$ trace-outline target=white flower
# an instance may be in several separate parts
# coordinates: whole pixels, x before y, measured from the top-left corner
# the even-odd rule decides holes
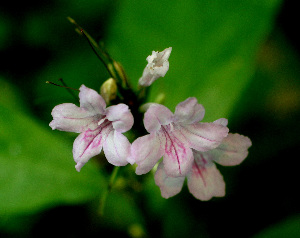
[[[172,50],[172,47],[170,47],[161,52],[152,51],[152,55],[148,56],[146,60],[148,61],[148,63],[145,69],[144,69],[142,77],[139,80],[139,85],[144,87],[149,86],[157,79],[161,77],[164,77],[167,72],[169,68],[169,62],[168,60]]]
[[[129,162],[130,152],[130,148],[131,146],[128,140],[122,133],[123,133],[131,129],[134,121],[133,117],[127,105],[123,104],[114,105],[106,108],[106,104],[104,100],[97,92],[82,85],[80,88],[79,99],[80,97],[80,107],[70,103],[66,103],[58,105],[53,109],[52,113],[53,119],[49,126],[53,129],[64,131],[76,132],[81,134],[75,139],[73,146],[73,155],[74,159],[77,164],[75,167],[78,172],[90,158],[100,153],[103,147],[103,150],[108,162],[116,166],[124,166]]]

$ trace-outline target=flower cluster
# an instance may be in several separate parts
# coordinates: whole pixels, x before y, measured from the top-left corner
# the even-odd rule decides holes
[[[104,100],[97,92],[82,85],[79,92],[80,107],[70,103],[61,104],[55,107],[52,112],[53,119],[49,126],[53,129],[80,133],[73,143],[73,156],[76,163],[75,168],[79,171],[88,160],[103,150],[108,162],[116,166],[123,166],[129,163],[137,165],[136,174],[141,175],[151,171],[163,156],[163,160],[158,165],[155,175],[155,182],[159,187],[163,197],[168,198],[180,192],[186,177],[187,177],[189,191],[197,198],[201,200],[207,200],[211,198],[225,195],[225,184],[222,177],[215,164],[216,163],[226,166],[236,165],[242,162],[247,156],[251,142],[249,138],[241,135],[228,133],[227,120],[223,118],[211,123],[201,123],[205,113],[204,107],[193,97],[188,98],[177,105],[174,113],[161,104],[151,103],[144,115],[144,126],[149,134],[136,138],[131,144],[123,134],[131,129],[134,123],[134,116],[128,106],[123,103],[106,107],[108,99]],[[169,58],[172,48],[170,47],[161,52],[153,52],[147,59],[148,63],[138,84],[142,87],[147,87],[160,77],[164,77],[169,68]]]

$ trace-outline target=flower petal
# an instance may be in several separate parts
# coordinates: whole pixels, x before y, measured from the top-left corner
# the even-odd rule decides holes
[[[97,123],[101,118],[103,116],[99,114],[94,114],[90,112],[83,108],[77,107],[76,105],[69,103],[66,103],[55,106],[52,111],[53,120],[51,121],[49,125],[53,130],[56,129],[63,131],[77,132],[78,133],[82,132],[89,128],[93,130],[94,129],[98,126]]]
[[[144,86],[150,86],[154,81],[160,77],[164,77],[167,72],[169,68],[169,64],[168,59],[171,53],[172,49],[172,47],[170,47],[161,52],[158,52],[152,51],[152,55],[148,56],[147,59],[148,63],[145,69],[144,69],[142,77],[139,80],[139,85]]]
[[[136,174],[140,175],[149,172],[163,155],[164,151],[162,147],[161,148],[161,143],[163,139],[155,135],[157,134],[151,134],[140,137],[133,142],[131,148],[131,153],[133,160],[137,163],[138,167],[136,169]]]
[[[214,161],[224,166],[232,166],[240,164],[247,156],[248,154],[248,148],[252,145],[251,140],[247,137],[242,135],[229,133],[228,135],[216,149],[207,152],[211,157]]]
[[[214,163],[210,161],[205,157],[205,153],[198,152],[194,153],[195,162],[193,163],[193,167],[191,172],[188,176],[188,186],[190,193],[194,195],[198,199],[205,201],[209,200],[213,197],[220,197],[225,196],[225,183],[221,174]]]
[[[157,132],[160,129],[161,125],[165,125],[170,124],[173,120],[173,113],[166,107],[162,105],[158,104],[152,104],[146,112],[144,116],[144,122],[145,128],[149,133],[153,132]]]
[[[105,112],[106,105],[105,101],[95,90],[88,88],[84,85],[83,84],[80,88],[79,99],[80,97],[80,107],[81,107],[94,114],[102,114],[102,116]]]
[[[229,125],[228,124],[228,120],[225,118],[221,118],[217,120],[213,122],[213,123],[225,126]]]
[[[100,153],[102,149],[103,144],[107,136],[111,130],[113,130],[111,125],[105,127],[102,125],[97,128],[93,130],[89,129],[86,131],[80,134],[75,140],[73,146],[73,155],[74,159],[77,164],[75,167],[79,172],[85,163],[87,163],[90,158]]]
[[[108,162],[116,166],[123,166],[129,163],[127,160],[130,156],[130,148],[131,146],[127,138],[122,134],[114,130],[112,130],[107,137],[103,145],[103,147],[104,153]]]
[[[121,133],[125,132],[131,129],[132,125],[133,127],[134,120],[133,116],[129,109],[127,105],[123,104],[119,104],[117,105],[111,106],[106,109],[106,115],[108,120],[111,121],[115,130]]]
[[[163,144],[164,148],[164,157],[163,161],[166,172],[168,176],[172,177],[185,176],[190,170],[192,166],[193,160],[193,155],[192,151],[189,147],[189,144],[185,140],[183,136],[175,130],[171,131],[167,131],[164,126],[162,135],[165,137],[165,143]]]
[[[168,177],[164,169],[163,163],[160,163],[155,174],[155,181],[156,185],[160,187],[162,197],[167,198],[174,196],[180,192],[182,188],[185,178],[186,177]]]
[[[186,124],[190,124],[201,121],[203,119],[205,112],[205,111],[204,107],[200,104],[198,102],[196,98],[195,97],[191,97],[182,102],[177,105],[175,111],[175,117],[176,122],[182,122]]]
[[[189,142],[191,147],[192,148],[199,151],[207,151],[216,148],[228,134],[228,128],[224,126],[214,123],[193,123],[195,124],[187,125],[182,125],[181,128],[181,132]]]

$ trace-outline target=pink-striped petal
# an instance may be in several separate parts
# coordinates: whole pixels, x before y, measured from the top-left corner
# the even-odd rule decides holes
[[[51,121],[49,125],[53,130],[56,129],[63,131],[66,131],[80,133],[88,129],[88,128],[93,130],[94,129],[98,126],[97,123],[102,117],[102,115],[98,114],[94,114],[90,112],[83,108],[77,107],[76,105],[69,103],[63,103],[65,104],[56,105],[52,111],[53,120]]]
[[[180,192],[182,188],[185,178],[185,177],[168,177],[164,169],[163,163],[160,163],[155,174],[155,181],[156,185],[160,187],[162,197],[167,198],[174,196]]]
[[[129,163],[127,160],[130,156],[130,146],[131,146],[127,138],[122,134],[114,130],[112,130],[107,137],[103,145],[103,147],[104,153],[108,162],[116,166],[123,166]]]
[[[205,112],[204,107],[200,104],[198,102],[196,98],[195,97],[191,97],[182,102],[177,105],[175,111],[175,119],[177,123],[181,122],[185,124],[190,124],[201,121],[203,119]]]
[[[180,131],[189,142],[190,143],[190,147],[196,150],[201,151],[207,151],[216,148],[228,134],[228,128],[224,126],[218,124],[212,123],[193,123],[195,124],[185,125],[181,125],[181,129]]]
[[[225,183],[221,174],[214,163],[205,157],[205,153],[198,152],[194,153],[195,162],[193,164],[192,170],[188,176],[188,187],[191,194],[195,197],[200,200],[206,201],[214,197],[221,197],[225,196]]]
[[[168,176],[172,177],[185,176],[190,170],[192,166],[193,160],[193,155],[192,151],[189,147],[189,144],[185,140],[183,136],[175,130],[171,131],[167,131],[163,126],[161,136],[165,138],[165,143],[163,144],[164,148],[164,157],[163,161],[166,172]]]
[[[74,159],[77,164],[75,167],[76,168],[78,172],[86,162],[87,163],[90,158],[94,156],[99,154],[101,152],[103,144],[106,139],[107,136],[110,132],[113,129],[111,125],[107,125],[107,126],[102,125],[97,128],[93,130],[89,129],[86,131],[80,134],[75,140],[73,146],[73,155]]]
[[[111,121],[115,130],[121,133],[125,132],[129,130],[130,130],[133,125],[134,121],[132,114],[130,111],[128,106],[124,104],[119,104],[117,105],[111,106],[106,109],[106,115],[108,120]]]
[[[163,143],[162,138],[160,138],[154,134],[155,133],[151,134],[140,137],[133,142],[131,148],[131,155],[134,161],[137,163],[136,174],[140,175],[149,172],[163,155],[165,150],[161,147],[161,143]]]
[[[84,108],[85,109],[89,112],[95,114],[102,114],[102,116],[105,112],[106,105],[105,101],[95,90],[88,88],[84,85],[83,84],[80,88],[79,99],[80,97],[80,107]]]
[[[251,140],[247,137],[242,135],[229,133],[228,135],[216,149],[207,152],[211,158],[212,159],[216,162],[224,166],[232,166],[240,164],[247,156],[249,147],[252,145]]]
[[[151,104],[149,108],[146,112],[144,116],[144,124],[145,128],[149,133],[156,132],[160,129],[161,125],[166,125],[170,124],[173,120],[173,115],[171,111],[166,107],[162,105],[156,104]]]

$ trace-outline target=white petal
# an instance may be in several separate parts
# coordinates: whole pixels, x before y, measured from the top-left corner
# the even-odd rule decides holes
[[[204,107],[200,104],[198,102],[196,98],[195,97],[191,97],[180,103],[176,106],[175,113],[174,113],[176,122],[183,122],[186,124],[190,124],[201,121],[203,119],[205,112]]]
[[[182,125],[182,129],[180,130],[181,132],[190,143],[191,148],[192,148],[199,151],[207,151],[216,148],[228,134],[228,128],[224,126],[218,124],[212,123],[193,123],[195,124],[187,125]]]
[[[174,196],[180,192],[182,188],[185,178],[186,177],[169,177],[165,172],[164,168],[163,163],[160,163],[155,174],[155,181],[156,185],[160,187],[162,197],[167,198]]]
[[[80,107],[84,108],[88,111],[94,114],[102,114],[102,116],[105,112],[106,105],[105,101],[95,90],[88,88],[84,85],[83,84],[80,88],[79,99],[80,97]]]
[[[82,132],[88,129],[89,128],[94,130],[97,126],[97,122],[101,119],[102,115],[98,114],[94,114],[90,112],[83,108],[77,107],[76,105],[69,103],[66,103],[58,105],[52,110],[52,113],[53,119],[49,125],[53,130],[56,129],[63,131],[77,132],[78,133]]]
[[[115,130],[121,133],[125,132],[129,130],[130,130],[133,125],[134,121],[134,119],[127,105],[123,104],[119,104],[117,105],[111,106],[106,109],[106,115],[108,120],[112,121],[113,126]]]
[[[207,152],[211,157],[213,160],[220,164],[224,166],[232,166],[240,164],[247,156],[248,154],[248,149],[251,145],[251,140],[247,137],[242,135],[229,133],[228,135],[216,149]]]
[[[160,129],[161,125],[166,125],[170,124],[173,120],[173,115],[171,111],[166,107],[162,105],[158,104],[152,104],[146,112],[144,116],[144,122],[145,128],[149,133],[156,132]]]
[[[188,176],[188,186],[189,190],[196,198],[201,200],[206,201],[214,197],[220,197],[225,196],[225,183],[221,174],[217,168],[215,164],[205,158],[205,153],[198,152],[198,156],[194,153],[195,160],[192,171]]]
[[[213,122],[213,123],[225,126],[229,125],[228,124],[228,120],[225,118],[221,118],[217,120]]]
[[[157,137],[155,133],[154,133],[152,134],[151,134],[140,137],[133,142],[131,148],[131,155],[134,161],[136,162],[138,166],[136,169],[136,174],[139,174],[137,175],[148,173],[155,165],[158,161],[163,155],[164,151],[162,147],[161,148],[162,138]]]
[[[169,64],[168,59],[171,53],[172,49],[172,47],[170,47],[161,52],[158,52],[152,51],[152,55],[148,56],[147,59],[148,63],[146,67],[143,72],[143,76],[139,79],[139,85],[144,86],[150,86],[154,81],[160,77],[164,77],[167,72],[169,68]]]
[[[123,166],[129,163],[127,160],[130,156],[130,146],[131,146],[127,138],[122,134],[118,132],[113,130],[114,131],[111,131],[104,143],[103,146],[104,153],[108,162],[116,166]]]

